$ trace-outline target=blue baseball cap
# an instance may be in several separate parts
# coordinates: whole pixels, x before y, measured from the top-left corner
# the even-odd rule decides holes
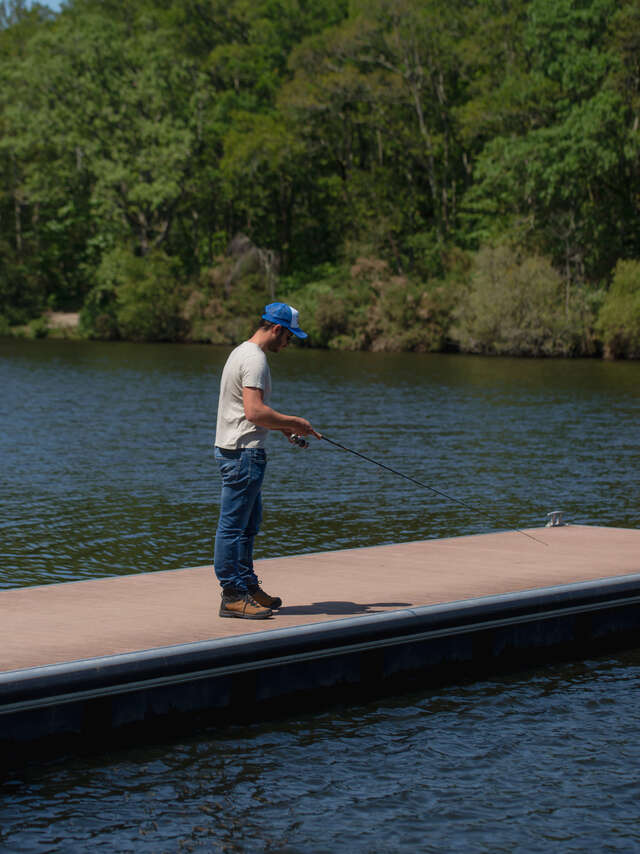
[[[286,328],[299,338],[306,338],[307,334],[300,329],[299,324],[299,315],[297,310],[288,304],[278,302],[269,304],[265,308],[265,312],[262,316],[263,319],[274,324],[278,324]]]

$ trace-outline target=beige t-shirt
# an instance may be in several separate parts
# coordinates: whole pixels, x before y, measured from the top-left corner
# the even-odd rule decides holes
[[[224,367],[221,379],[217,416],[215,446],[227,449],[264,447],[268,429],[256,425],[245,418],[242,387],[250,387],[262,389],[264,402],[268,403],[271,393],[271,377],[266,355],[259,346],[252,342],[245,341],[231,352]]]

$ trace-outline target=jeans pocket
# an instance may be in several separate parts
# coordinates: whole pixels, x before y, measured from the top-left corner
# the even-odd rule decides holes
[[[240,460],[223,460],[218,460],[219,469],[223,480],[236,479],[240,465]]]
[[[242,456],[239,452],[216,448],[215,451],[215,458],[222,478],[223,484],[231,484],[239,480],[242,461]]]
[[[267,463],[266,453],[265,453],[264,449],[252,449],[249,453],[250,471],[250,478],[253,482],[255,480],[261,482],[264,476]]]

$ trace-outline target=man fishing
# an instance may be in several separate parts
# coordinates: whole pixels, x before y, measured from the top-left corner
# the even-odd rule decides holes
[[[280,413],[269,406],[271,379],[266,353],[278,353],[286,347],[293,336],[303,339],[308,335],[300,329],[297,310],[284,303],[273,303],[266,306],[260,324],[250,339],[237,346],[228,357],[221,377],[215,442],[215,455],[222,477],[221,505],[214,550],[214,569],[223,590],[219,616],[252,619],[264,619],[272,616],[272,612],[283,604],[280,597],[272,597],[263,590],[253,568],[253,542],[259,529],[262,513],[261,488],[267,461],[265,445],[269,430],[281,430],[292,442],[295,435],[322,437],[305,418]]]

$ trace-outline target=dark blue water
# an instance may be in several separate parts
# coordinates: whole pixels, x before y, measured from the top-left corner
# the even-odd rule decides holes
[[[627,654],[344,709],[332,709],[275,724],[196,733],[192,739],[89,759],[70,759],[34,766],[0,782],[0,850],[5,851],[429,851],[640,851],[637,769],[640,714],[637,709],[640,652]],[[475,513],[319,442],[304,452],[273,435],[269,452],[263,531],[257,547],[261,557],[540,525],[548,511],[560,508],[575,523],[640,527],[640,363],[531,361],[440,356],[327,353],[297,350],[273,358],[274,406],[307,417],[325,434],[466,501],[482,512]],[[0,588],[209,563],[219,484],[211,452],[218,377],[227,352],[213,348],[0,341],[0,386],[2,393],[0,528]]]
[[[511,679],[491,681],[344,710],[335,710],[267,726],[232,728],[223,734],[211,732],[177,743],[107,756],[98,761],[68,760],[10,778],[0,789],[0,848],[3,852],[84,851],[153,852],[203,851],[358,852],[453,851],[520,852],[635,851],[640,849],[638,702],[640,658],[637,652],[622,657],[536,671]]]

